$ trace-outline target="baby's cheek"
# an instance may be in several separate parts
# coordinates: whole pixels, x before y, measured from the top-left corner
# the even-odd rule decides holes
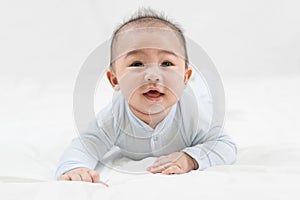
[[[119,80],[119,83],[121,91],[124,97],[128,100],[130,100],[135,92],[144,84],[140,75],[141,74],[133,71],[125,73]]]
[[[165,87],[171,95],[175,99],[179,100],[185,87],[184,80],[184,78],[176,72],[173,71],[167,75],[164,76],[164,79]]]

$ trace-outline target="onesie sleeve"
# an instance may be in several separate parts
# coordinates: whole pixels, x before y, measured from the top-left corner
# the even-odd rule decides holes
[[[196,160],[199,166],[198,170],[203,170],[209,167],[220,165],[227,165],[235,163],[237,152],[237,148],[235,143],[232,139],[226,132],[221,121],[219,120],[212,120],[214,108],[213,105],[213,101],[205,84],[200,81],[195,83],[195,88],[200,88],[197,90],[187,90],[180,103],[180,105],[184,127],[183,136],[185,139],[187,147],[182,150]]]
[[[198,131],[195,135],[192,142],[191,146],[181,150],[186,153],[196,160],[199,166],[198,170],[203,170],[209,167],[220,165],[227,165],[235,163],[237,153],[237,149],[236,145],[230,136],[226,134],[222,127],[218,125],[213,125],[206,133],[203,131]]]
[[[82,133],[77,138],[73,139],[70,145],[66,149],[58,162],[58,166],[54,177],[58,180],[61,175],[73,169],[81,167],[86,167],[94,170],[97,164],[103,157],[112,147],[114,143],[114,139],[113,130],[108,129],[104,130],[102,124],[100,127],[96,118],[89,126],[86,132]]]

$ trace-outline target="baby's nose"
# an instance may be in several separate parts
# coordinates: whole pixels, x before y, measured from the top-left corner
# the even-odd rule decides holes
[[[162,78],[160,73],[159,68],[158,66],[148,66],[146,70],[145,77],[144,76],[145,80],[145,81],[150,82],[157,82],[161,81]]]

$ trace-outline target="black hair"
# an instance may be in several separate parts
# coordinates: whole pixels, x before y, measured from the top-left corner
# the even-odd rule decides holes
[[[154,10],[150,8],[141,8],[136,12],[127,20],[126,20],[115,29],[112,36],[111,44],[110,48],[112,56],[112,51],[116,36],[123,28],[130,24],[152,23],[154,24],[161,23],[176,31],[182,41],[184,48],[185,60],[186,68],[188,64],[188,57],[186,45],[186,41],[183,32],[183,30],[180,25],[174,22],[167,18],[163,12],[159,12]]]

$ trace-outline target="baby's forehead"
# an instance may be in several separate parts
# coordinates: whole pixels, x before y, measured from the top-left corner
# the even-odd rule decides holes
[[[115,36],[113,45],[112,46],[112,55],[113,60],[130,52],[138,53],[144,51],[141,49],[155,49],[160,50],[165,53],[170,52],[177,55],[181,57],[185,57],[185,50],[178,32],[168,27],[164,26],[146,26],[148,27],[141,26],[136,27],[131,27],[121,31]]]

